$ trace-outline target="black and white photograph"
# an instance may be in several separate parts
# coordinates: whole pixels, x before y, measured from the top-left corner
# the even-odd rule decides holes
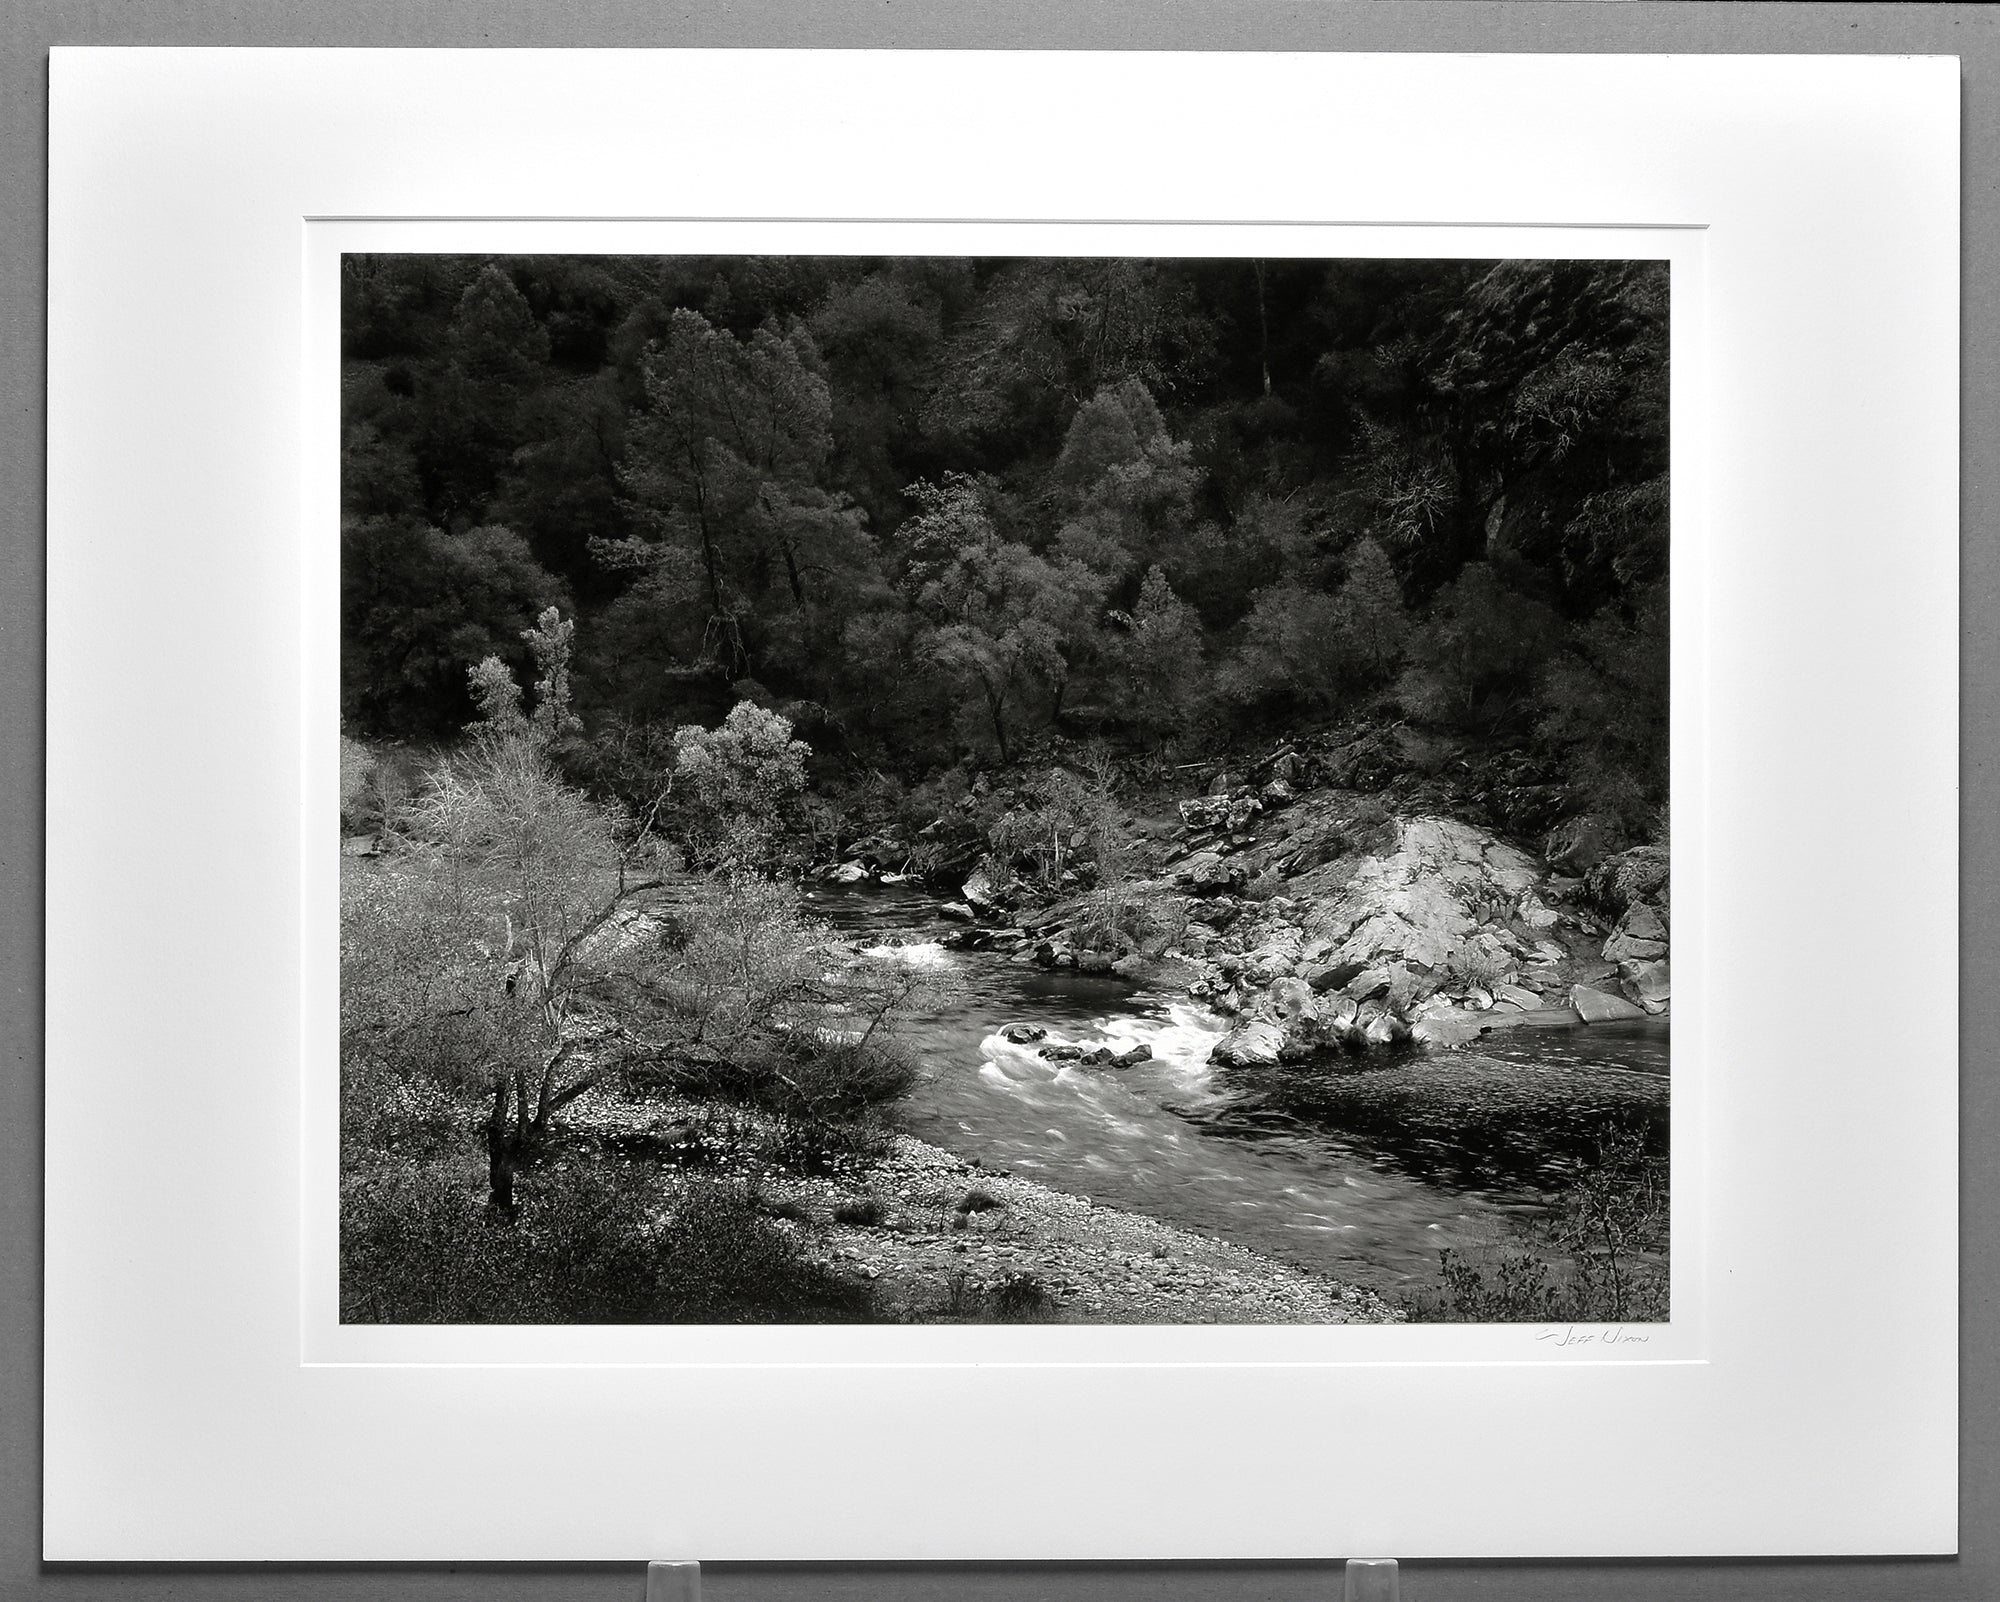
[[[346,254],[341,263],[339,1314],[343,1324],[1516,1324],[1634,1327],[1668,1321],[1672,982],[1669,786],[1669,263],[1658,259]]]

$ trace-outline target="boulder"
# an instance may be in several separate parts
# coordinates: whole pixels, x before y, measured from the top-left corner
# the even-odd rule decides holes
[[[1227,829],[1233,833],[1243,830],[1253,818],[1264,811],[1263,802],[1252,796],[1245,796],[1232,801],[1229,805],[1225,819]]]
[[[1439,1009],[1427,1011],[1411,1024],[1411,1036],[1418,1044],[1448,1048],[1460,1046],[1478,1037],[1484,1027],[1484,1020],[1446,1004]]]
[[[1199,896],[1238,892],[1248,879],[1243,864],[1226,862],[1216,851],[1204,851],[1189,857],[1174,870],[1173,882]]]
[[[1291,785],[1284,777],[1274,778],[1260,791],[1260,798],[1265,808],[1274,809],[1290,805],[1297,797]]]
[[[1393,978],[1391,971],[1385,967],[1374,967],[1363,970],[1342,987],[1345,993],[1357,1001],[1364,1001],[1384,995],[1389,991]]]
[[[1122,1052],[1114,1054],[1112,1058],[1113,1065],[1120,1068],[1128,1068],[1153,1059],[1152,1047],[1141,1041]]]
[[[1366,968],[1364,964],[1353,960],[1341,962],[1319,962],[1308,964],[1301,972],[1301,977],[1305,978],[1315,991],[1342,990]]]
[[[1612,935],[1603,945],[1602,954],[1606,960],[1621,964],[1632,961],[1651,961],[1666,957],[1669,945],[1663,940],[1638,938],[1620,930]]]
[[[372,857],[381,854],[380,836],[372,834],[343,837],[341,844],[341,852],[343,856],[356,857]]]
[[[1551,832],[1543,847],[1551,863],[1585,874],[1603,864],[1623,837],[1623,830],[1611,819],[1592,814],[1567,820]]]
[[[1000,1032],[1003,1039],[1014,1044],[1030,1044],[1046,1039],[1046,1029],[1040,1026],[1029,1024],[1013,1024],[1005,1027]]]
[[[853,884],[864,880],[869,877],[868,869],[859,862],[843,862],[830,870],[825,877],[830,882],[842,884]]]
[[[1081,1060],[1085,1051],[1081,1046],[1068,1044],[1056,1044],[1041,1047],[1038,1052],[1039,1056],[1046,1060],[1061,1062]]]
[[[1230,804],[1226,795],[1184,800],[1177,805],[1182,822],[1189,828],[1198,830],[1218,827],[1227,820]]]
[[[1640,960],[1621,963],[1621,973],[1627,992],[1650,1014],[1657,1014],[1666,1010],[1671,998],[1670,966],[1667,960]]]
[[[1594,898],[1607,905],[1627,907],[1642,901],[1663,901],[1666,897],[1670,880],[1670,860],[1667,848],[1659,846],[1639,846],[1607,858],[1590,870],[1585,877],[1586,887]]]
[[[1668,928],[1659,911],[1651,905],[1641,902],[1633,905],[1628,909],[1619,926],[1619,932],[1636,940],[1667,942],[1669,938]]]
[[[1098,975],[1111,973],[1116,959],[1112,953],[1092,950],[1086,950],[1075,953],[1074,965],[1078,972]]]
[[[1648,1015],[1642,1008],[1621,997],[1585,984],[1578,984],[1571,987],[1570,1003],[1586,1024],[1642,1019]]]
[[[1374,1025],[1373,1041],[1380,1044],[1407,1038],[1408,1026],[1386,1006],[1372,1001],[1360,1006],[1350,996],[1316,994],[1305,980],[1285,975],[1251,998],[1233,1029],[1215,1049],[1214,1060],[1238,1065],[1301,1061],[1331,1050],[1358,1047],[1370,1042],[1369,1027]]]
[[[1242,962],[1242,969],[1258,982],[1266,983],[1292,973],[1301,949],[1300,933],[1295,927],[1281,924],[1267,931],[1257,945],[1245,953]]]
[[[1317,1003],[1317,1014],[1322,1026],[1337,1032],[1355,1023],[1359,1009],[1358,1004],[1350,997],[1337,994],[1323,997]]]
[[[964,901],[972,907],[983,909],[995,907],[998,903],[995,891],[990,876],[983,868],[968,877],[961,888]]]
[[[1272,1017],[1260,1015],[1241,1019],[1211,1050],[1211,1061],[1228,1066],[1270,1066],[1279,1063],[1281,1049],[1286,1045],[1286,1030],[1280,1021]]]
[[[1560,921],[1560,913],[1531,896],[1523,899],[1517,911],[1524,925],[1532,931],[1541,933],[1555,928]]]
[[[1404,1020],[1391,1012],[1385,1010],[1369,1020],[1364,1030],[1365,1042],[1371,1046],[1384,1047],[1401,1043],[1411,1038],[1411,1026]]]
[[[976,915],[971,906],[953,901],[940,904],[939,913],[944,918],[959,922],[970,923],[976,921]]]
[[[1501,1006],[1511,1006],[1524,1010],[1536,1010],[1542,1008],[1542,999],[1537,993],[1520,985],[1503,982],[1492,987],[1495,1004]]]

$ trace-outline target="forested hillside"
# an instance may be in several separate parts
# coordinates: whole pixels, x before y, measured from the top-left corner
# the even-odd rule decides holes
[[[565,768],[595,789],[643,799],[677,725],[715,726],[744,699],[781,711],[809,746],[816,785],[871,771],[909,785],[953,764],[1014,762],[1058,738],[1193,761],[1319,724],[1402,727],[1506,775],[1515,833],[1589,832],[1601,851],[1656,836],[1666,781],[1667,271],[1664,263],[1554,262],[348,256],[343,269],[343,717],[349,734],[371,742],[448,743],[475,717],[467,670],[490,654],[532,677],[524,633],[549,605],[575,620],[572,701],[583,725]]]

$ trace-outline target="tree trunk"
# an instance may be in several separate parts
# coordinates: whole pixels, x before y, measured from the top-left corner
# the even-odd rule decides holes
[[[513,1137],[509,1112],[510,1091],[507,1078],[496,1075],[494,1104],[486,1128],[489,1192],[487,1207],[488,1222],[511,1226],[518,1216],[513,1183],[519,1156],[518,1143]]]
[[[1003,698],[994,694],[990,689],[987,693],[991,720],[999,749],[1000,759],[1003,765],[1011,761],[1003,714]]]

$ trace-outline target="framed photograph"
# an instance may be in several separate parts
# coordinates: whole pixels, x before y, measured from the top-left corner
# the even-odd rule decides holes
[[[50,1557],[243,1559],[1487,1556],[1949,1551],[1955,1543],[1953,1362],[1934,1341],[1956,1307],[1953,1012],[1830,1005],[1856,922],[1955,951],[1957,68],[1951,60],[60,51],[52,116],[47,1540]],[[1590,1461],[1614,1440],[1626,1469],[1560,1495],[1493,1463]],[[1018,1492],[1003,1515],[938,1464],[961,1447]],[[1857,1148],[1900,1153],[1893,1195],[1851,1187]],[[1856,1287],[1870,1255],[1894,1264],[1894,1293]],[[498,1482],[464,1466],[499,1428]],[[149,805],[110,810],[136,760]]]

